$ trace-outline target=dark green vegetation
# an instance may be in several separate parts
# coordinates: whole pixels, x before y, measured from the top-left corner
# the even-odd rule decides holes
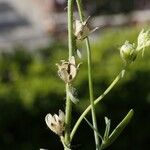
[[[67,46],[61,43],[55,42],[47,48],[38,50],[35,52],[30,53],[20,47],[16,48],[12,53],[8,53],[2,52],[0,56],[0,149],[7,150],[36,150],[40,148],[46,148],[50,150],[61,150],[62,148],[58,137],[47,128],[44,120],[46,113],[57,113],[59,109],[64,110],[65,106],[64,102],[65,96],[64,83],[59,78],[57,74],[57,67],[54,65],[62,59],[67,59]],[[103,133],[104,129],[104,116],[106,116],[112,120],[112,129],[121,121],[129,109],[133,108],[135,112],[134,118],[125,130],[109,149],[112,150],[120,149],[125,150],[135,150],[148,149],[149,140],[150,112],[150,53],[147,49],[143,58],[139,55],[135,63],[131,65],[129,70],[124,79],[105,97],[103,102],[96,107],[97,111],[99,127],[100,132]],[[102,37],[92,44],[93,52],[93,65],[95,97],[99,96],[107,87],[119,72],[122,68],[123,64],[119,54],[118,47],[122,45],[126,39],[131,42],[135,41],[139,31],[138,29],[133,28],[129,29],[106,30]],[[82,65],[74,85],[77,90],[80,101],[74,108],[74,120],[76,120],[85,107],[89,104],[88,98],[87,73],[85,58],[86,53],[82,47]],[[93,146],[93,130],[83,121],[73,141],[74,149],[85,150],[91,150]]]

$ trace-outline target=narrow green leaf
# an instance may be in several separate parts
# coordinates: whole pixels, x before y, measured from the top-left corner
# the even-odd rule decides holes
[[[93,130],[97,132],[97,134],[103,142],[103,139],[99,132],[95,129],[91,123],[84,117],[84,118],[87,123]]]
[[[132,117],[134,112],[132,108],[125,117],[118,125],[112,132],[109,137],[108,140],[104,141],[103,142],[101,146],[101,149],[104,149],[111,145],[117,138],[121,133],[126,126],[127,126],[130,121]]]
[[[104,136],[103,138],[105,142],[109,137],[110,126],[111,120],[106,117],[105,118],[105,122],[106,126]]]

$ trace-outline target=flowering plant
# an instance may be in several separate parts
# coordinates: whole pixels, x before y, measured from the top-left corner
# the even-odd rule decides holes
[[[144,53],[144,49],[150,45],[150,32],[142,30],[139,35],[137,40],[137,44],[133,44],[126,41],[120,48],[120,55],[124,63],[124,67],[113,81],[103,93],[98,97],[94,100],[93,89],[92,66],[91,51],[90,42],[88,36],[98,28],[90,29],[89,24],[89,17],[85,20],[84,20],[81,0],[76,0],[77,5],[80,18],[80,20],[74,20],[73,13],[73,0],[68,0],[68,42],[69,56],[68,61],[62,60],[60,64],[56,64],[58,67],[58,74],[60,78],[64,81],[66,88],[66,104],[65,113],[59,109],[59,115],[55,115],[47,114],[45,118],[46,123],[49,128],[60,137],[62,143],[65,150],[73,149],[71,143],[74,136],[82,120],[85,120],[89,126],[93,129],[95,142],[95,146],[96,150],[101,150],[106,148],[112,144],[121,133],[130,121],[134,112],[132,108],[123,119],[110,134],[110,130],[111,120],[105,117],[105,131],[103,135],[99,134],[97,123],[95,105],[101,101],[124,76],[127,70],[131,63],[135,61],[139,53],[142,52],[142,56]],[[89,94],[90,105],[83,112],[72,128],[72,107],[73,103],[77,103],[79,101],[74,94],[75,89],[73,86],[73,82],[76,78],[77,74],[80,74],[80,67],[79,69],[80,63],[76,66],[76,60],[74,55],[73,55],[76,50],[76,43],[78,40],[83,41],[85,40],[87,52],[88,72]],[[86,119],[86,114],[91,111],[92,123]],[[79,57],[81,57],[79,50],[77,50]]]

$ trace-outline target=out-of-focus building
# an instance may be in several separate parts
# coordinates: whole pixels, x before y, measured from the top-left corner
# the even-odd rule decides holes
[[[65,33],[66,29],[67,15],[66,17],[67,5],[67,0],[0,0],[0,48],[5,47],[11,47],[17,44],[22,44],[29,47],[34,48],[40,46],[48,45],[50,37],[54,37],[58,38],[60,36]],[[149,11],[150,5],[150,0],[132,0],[132,6],[135,10],[139,9],[140,11],[133,12],[128,15],[120,14],[111,15],[107,15],[103,14],[102,16],[98,16],[98,19],[95,18],[92,22],[93,22],[93,26],[113,26],[140,22],[150,21],[150,9]],[[89,0],[85,0],[85,5],[84,5],[87,15],[97,14],[92,11],[98,11],[101,7],[103,10],[103,5],[110,0],[106,0],[98,1],[98,0],[87,2]],[[121,8],[120,3],[116,4],[115,0],[114,3],[109,3],[108,7],[112,7],[114,9]],[[126,0],[123,0],[121,2],[125,4]],[[146,9],[143,13],[142,8]]]
[[[62,8],[65,4],[65,0],[32,0],[0,0],[0,48],[7,47],[11,47],[17,44],[22,44],[25,46],[31,47],[42,46],[48,43],[49,41],[49,36],[47,33],[55,34],[56,30],[56,24],[57,20],[59,20],[62,18],[57,18],[56,12],[58,12],[59,13]]]

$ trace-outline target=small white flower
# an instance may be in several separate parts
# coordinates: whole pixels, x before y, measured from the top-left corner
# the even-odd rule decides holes
[[[135,45],[134,44],[130,44],[129,41],[127,41],[123,44],[125,45],[122,45],[120,49],[120,53],[121,57],[125,63],[130,63],[134,61],[135,60],[137,56],[137,52],[135,48]]]
[[[98,29],[98,27],[91,29],[89,26],[89,21],[90,17],[89,17],[83,22],[82,22],[79,20],[74,20],[73,26],[74,30],[74,34],[76,38],[76,39],[81,40],[85,39],[88,35]]]
[[[80,65],[81,64],[76,65],[75,59],[73,55],[69,60],[68,62],[63,60],[63,61],[60,62],[63,64],[59,65],[61,64],[56,64],[58,67],[58,74],[62,80],[66,83],[69,83],[76,77],[78,69]]]
[[[150,30],[144,31],[144,28],[140,33],[138,37],[138,43],[137,41],[138,45],[137,50],[139,51],[144,48],[148,46],[150,46]]]
[[[142,51],[142,57],[144,55],[144,51],[146,47],[150,46],[150,30],[144,31],[144,28],[140,33],[138,37],[137,46],[137,51]]]
[[[59,111],[59,115],[54,114],[53,117],[50,113],[46,115],[45,120],[47,125],[52,131],[60,136],[62,135],[64,130],[65,130],[65,115],[60,109]]]

